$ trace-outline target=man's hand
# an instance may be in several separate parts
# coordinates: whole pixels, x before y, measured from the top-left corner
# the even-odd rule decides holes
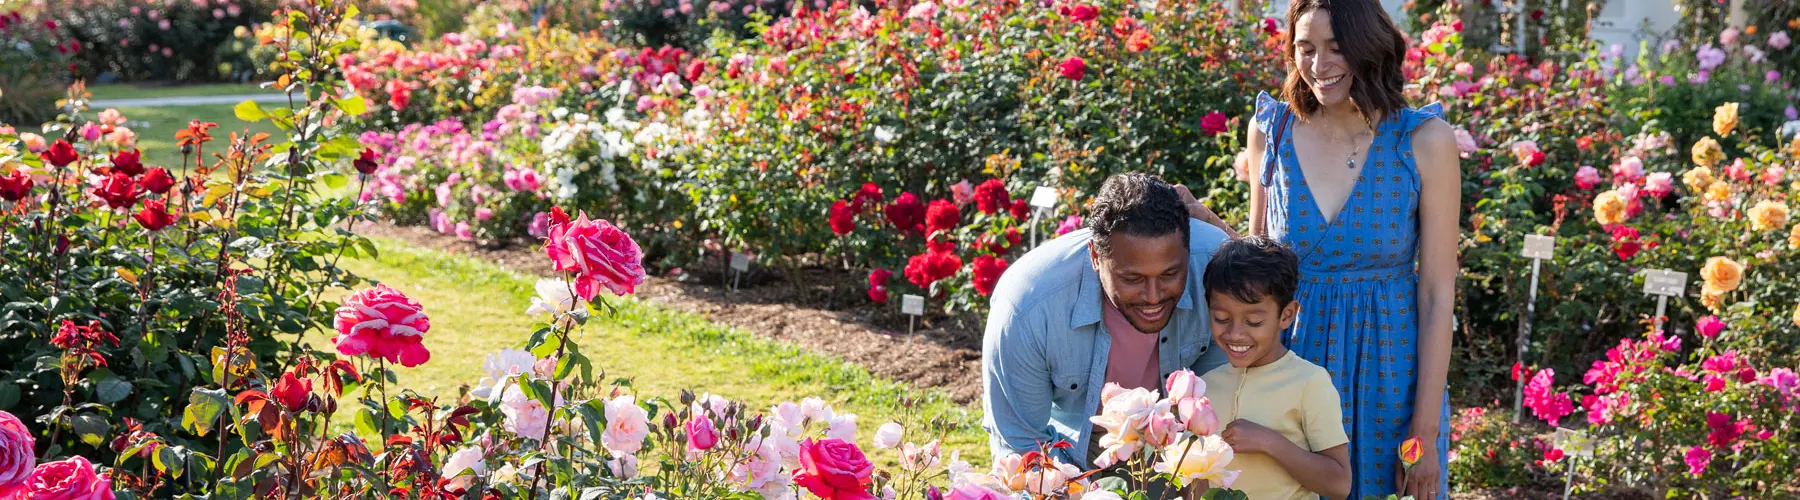
[[[1237,453],[1258,453],[1269,454],[1274,445],[1280,442],[1288,442],[1285,437],[1272,430],[1248,420],[1239,419],[1227,425],[1220,435]]]

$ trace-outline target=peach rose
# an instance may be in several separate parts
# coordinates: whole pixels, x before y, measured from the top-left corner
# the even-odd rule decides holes
[[[1789,216],[1789,208],[1784,203],[1772,200],[1765,200],[1758,203],[1753,207],[1748,212],[1753,229],[1757,231],[1764,231],[1778,228],[1787,224]]]
[[[1724,159],[1724,153],[1719,143],[1714,139],[1710,137],[1704,137],[1694,144],[1691,150],[1692,161],[1699,166],[1712,167]]]
[[[1723,104],[1715,108],[1715,114],[1713,118],[1713,129],[1718,136],[1726,136],[1734,129],[1738,122],[1739,110],[1739,103],[1732,102]]]
[[[1704,200],[1711,202],[1725,202],[1731,198],[1732,193],[1729,183],[1719,180],[1714,182],[1704,191]]]
[[[1791,248],[1796,249],[1800,249],[1800,224],[1796,224],[1790,231],[1790,234],[1788,238],[1788,242]]]
[[[1626,221],[1629,202],[1616,191],[1605,191],[1596,196],[1593,203],[1596,221],[1604,225],[1614,225]]]
[[[1712,184],[1714,180],[1714,175],[1711,169],[1707,167],[1696,167],[1689,170],[1683,174],[1683,183],[1692,190],[1697,191],[1701,191]]]
[[[1721,293],[1734,291],[1740,286],[1744,271],[1743,265],[1727,257],[1721,256],[1716,256],[1708,259],[1701,272],[1705,286]]]

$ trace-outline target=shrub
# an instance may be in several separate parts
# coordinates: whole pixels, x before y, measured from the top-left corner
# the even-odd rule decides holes
[[[61,25],[53,19],[36,17],[26,18],[22,11],[8,9],[0,12],[0,122],[33,127],[51,119],[55,114],[54,100],[63,92],[69,55],[82,49],[79,42],[70,41],[61,33]]]
[[[255,23],[267,20],[275,2],[271,0],[222,0],[215,2],[196,2],[185,0],[157,0],[149,2],[117,0],[74,0],[65,2],[51,2],[44,15],[63,22],[72,39],[80,42],[85,49],[75,56],[79,74],[93,78],[110,73],[123,80],[221,81],[247,78],[252,69],[241,55],[245,47],[233,41],[243,38],[245,31]]]

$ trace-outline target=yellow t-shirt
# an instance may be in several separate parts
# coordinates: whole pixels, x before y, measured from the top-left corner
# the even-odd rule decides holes
[[[1275,362],[1260,367],[1240,368],[1229,365],[1219,367],[1203,375],[1207,396],[1223,425],[1241,418],[1264,426],[1282,435],[1303,449],[1316,452],[1347,444],[1349,440],[1343,425],[1339,394],[1326,370],[1303,359],[1290,351]],[[1269,455],[1257,453],[1237,453],[1226,469],[1242,471],[1233,488],[1243,491],[1252,500],[1316,499],[1318,495],[1305,489]]]

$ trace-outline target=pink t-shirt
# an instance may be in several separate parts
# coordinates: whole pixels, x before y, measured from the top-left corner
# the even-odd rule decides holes
[[[1161,389],[1158,343],[1161,335],[1139,332],[1110,301],[1103,299],[1103,320],[1111,340],[1104,382],[1115,383],[1125,389],[1143,388],[1156,391]]]

